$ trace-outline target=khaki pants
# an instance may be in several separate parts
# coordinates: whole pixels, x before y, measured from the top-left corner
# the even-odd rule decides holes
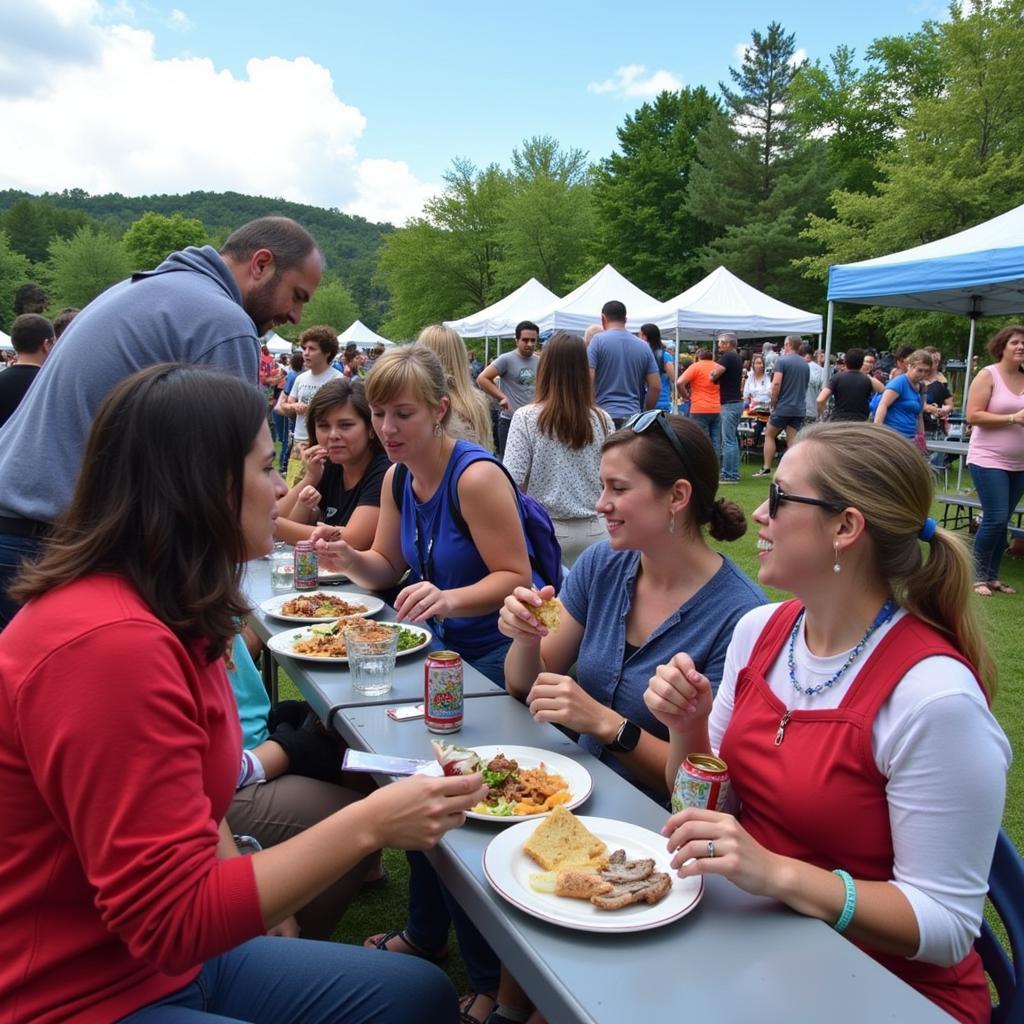
[[[556,536],[562,549],[562,564],[570,568],[586,548],[608,538],[607,528],[603,519],[595,515],[591,517],[575,519],[552,519]]]

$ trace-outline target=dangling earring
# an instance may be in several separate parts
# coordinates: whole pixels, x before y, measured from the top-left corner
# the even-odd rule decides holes
[[[669,533],[671,534],[674,533],[675,527],[675,512],[671,512],[670,515]]]
[[[435,437],[441,437],[443,432],[443,428],[439,420],[434,425],[433,432]]]
[[[841,572],[841,568],[839,560],[838,542],[834,542],[834,558],[833,571],[836,575]]]

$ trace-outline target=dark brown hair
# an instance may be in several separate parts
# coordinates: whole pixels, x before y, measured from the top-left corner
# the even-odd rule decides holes
[[[247,261],[258,249],[267,249],[273,254],[276,267],[281,272],[300,266],[313,251],[319,252],[319,248],[309,232],[292,219],[281,216],[270,216],[251,221],[235,230],[228,238],[220,250],[221,254],[240,262]]]
[[[596,408],[590,376],[586,345],[578,335],[559,331],[551,337],[542,350],[538,366],[534,403],[541,406],[537,423],[540,431],[574,450],[580,450],[593,442],[593,412]]]
[[[603,452],[618,446],[628,445],[630,455],[638,469],[662,492],[668,491],[678,479],[685,479],[692,485],[691,507],[694,525],[697,529],[707,523],[709,533],[714,539],[730,541],[743,536],[747,529],[746,515],[736,502],[716,498],[719,479],[719,462],[711,442],[693,420],[677,414],[663,414],[663,421],[674,433],[686,456],[684,463],[656,422],[640,435],[629,428],[620,429],[609,436],[602,447]]]
[[[253,386],[210,369],[175,364],[155,364],[125,379],[106,398],[93,423],[71,505],[55,526],[38,562],[26,566],[9,592],[22,602],[85,576],[107,572],[124,576],[135,586],[156,617],[187,645],[203,643],[210,661],[224,654],[237,630],[236,619],[248,612],[248,603],[239,591],[243,563],[248,556],[240,526],[245,461],[266,418],[266,398]]]
[[[306,328],[300,335],[298,341],[300,346],[310,341],[318,345],[322,353],[326,356],[328,363],[332,362],[338,354],[339,348],[339,342],[337,334],[331,327],[324,325],[316,325]]]
[[[310,443],[314,445],[319,443],[316,432],[316,419],[324,416],[334,408],[350,403],[357,414],[364,422],[369,432],[371,450],[375,452],[382,450],[380,444],[372,428],[371,412],[362,380],[341,377],[327,382],[315,394],[307,407],[306,418]]]
[[[1017,334],[1024,335],[1024,325],[1018,324],[1010,324],[1005,326],[989,338],[986,347],[993,360],[997,362],[1001,360],[1006,346],[1011,337]]]

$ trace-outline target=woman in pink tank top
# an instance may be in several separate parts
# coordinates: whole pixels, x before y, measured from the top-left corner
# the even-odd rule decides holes
[[[752,894],[774,898],[803,914],[826,922],[963,1024],[988,1023],[991,1009],[984,970],[973,944],[980,930],[990,864],[1004,805],[1010,746],[987,706],[995,685],[995,670],[982,642],[969,598],[973,575],[969,552],[959,536],[938,528],[930,515],[932,475],[911,441],[874,424],[840,423],[808,426],[780,463],[767,500],[757,509],[759,582],[794,593],[797,599],[748,611],[734,631],[717,696],[686,654],[680,652],[651,679],[645,701],[670,732],[669,785],[683,757],[712,750],[728,763],[735,813],[689,808],[672,815],[664,829],[678,875],[720,874]]]
[[[967,419],[972,428],[968,456],[968,467],[982,506],[982,522],[975,539],[976,582],[973,590],[980,596],[989,597],[995,592],[1012,594],[1016,591],[999,580],[999,570],[1007,539],[1007,528],[1024,493],[1024,326],[1013,324],[1003,328],[988,341],[987,348],[994,361],[980,372],[972,383],[968,394]]]

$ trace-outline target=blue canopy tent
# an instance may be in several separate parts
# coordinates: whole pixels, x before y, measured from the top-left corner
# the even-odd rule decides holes
[[[826,331],[826,361],[831,353],[834,302],[890,306],[962,314],[971,318],[964,392],[964,410],[971,375],[977,319],[983,316],[998,316],[1024,311],[1024,204],[990,220],[948,237],[885,256],[856,263],[830,266]]]

